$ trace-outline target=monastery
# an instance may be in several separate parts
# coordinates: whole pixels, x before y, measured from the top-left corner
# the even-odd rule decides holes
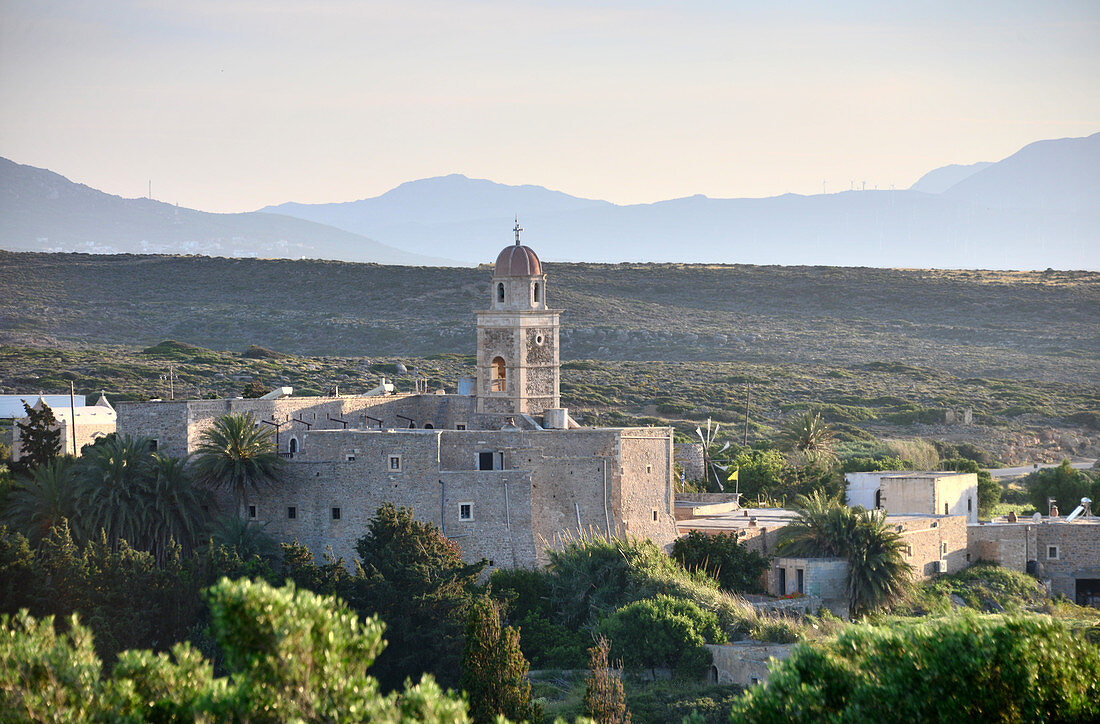
[[[117,403],[117,433],[153,438],[159,451],[179,457],[196,451],[203,430],[225,413],[250,413],[276,433],[279,453],[288,460],[281,483],[252,494],[240,515],[266,525],[265,531],[279,539],[301,541],[318,556],[330,547],[336,555],[354,560],[354,546],[376,509],[386,502],[411,508],[416,519],[432,522],[461,547],[468,561],[488,559],[493,567],[526,567],[546,563],[546,548],[564,537],[591,532],[648,538],[665,547],[678,536],[673,511],[673,431],[669,427],[589,428],[579,426],[559,404],[559,311],[547,306],[547,278],[536,252],[520,243],[520,226],[516,223],[514,243],[502,250],[496,261],[487,308],[476,313],[476,378],[461,385],[458,394],[397,393],[386,381],[364,396],[294,397],[286,387],[264,398]]]

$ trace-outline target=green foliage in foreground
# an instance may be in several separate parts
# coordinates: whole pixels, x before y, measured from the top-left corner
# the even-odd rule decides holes
[[[468,722],[465,704],[458,696],[441,690],[429,676],[399,694],[381,695],[377,681],[365,672],[382,648],[383,625],[375,617],[360,621],[340,600],[297,590],[292,583],[278,590],[265,583],[224,579],[207,592],[214,634],[225,655],[231,676],[215,678],[212,665],[186,644],[177,644],[168,655],[134,650],[123,652],[110,675],[102,676],[102,663],[95,654],[90,633],[74,616],[65,635],[55,633],[52,616],[38,621],[25,612],[0,618],[0,721],[199,721],[285,722],[290,721],[395,721]]]
[[[858,626],[848,628],[834,639],[796,648],[790,658],[773,666],[767,687],[755,687],[733,705],[732,720],[748,722],[884,722],[949,721],[992,722],[1043,721],[1088,721],[1100,718],[1100,649],[1073,635],[1059,622],[1040,617],[984,617],[968,614],[892,628]]]

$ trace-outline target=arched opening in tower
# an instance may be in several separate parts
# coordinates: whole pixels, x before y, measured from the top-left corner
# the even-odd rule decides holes
[[[491,367],[491,391],[496,392],[504,392],[506,380],[506,367],[504,357],[497,356],[492,360]]]

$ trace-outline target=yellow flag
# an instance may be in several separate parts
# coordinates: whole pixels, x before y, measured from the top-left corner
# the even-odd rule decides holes
[[[735,468],[728,477],[728,481],[738,481],[738,474],[739,468]]]

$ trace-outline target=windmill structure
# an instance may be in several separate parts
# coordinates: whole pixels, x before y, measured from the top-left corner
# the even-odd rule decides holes
[[[696,427],[696,432],[702,444],[703,450],[703,463],[704,477],[714,480],[719,490],[724,492],[723,478],[727,478],[727,474],[731,466],[729,458],[724,454],[730,447],[730,443],[727,439],[719,448],[718,434],[720,430],[720,423],[713,423],[708,417],[705,431],[700,427]]]

